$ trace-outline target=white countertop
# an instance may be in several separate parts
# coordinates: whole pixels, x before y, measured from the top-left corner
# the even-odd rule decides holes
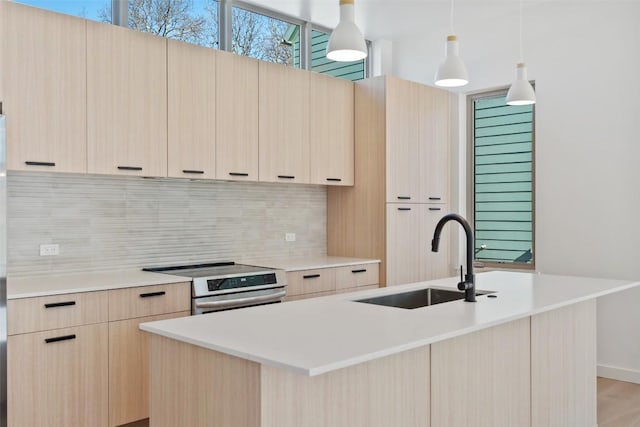
[[[252,265],[264,267],[284,270],[288,272],[304,270],[350,266],[364,264],[376,264],[381,262],[377,259],[370,259],[332,256],[323,255],[323,256],[290,257],[282,258],[276,258],[256,260],[247,259],[242,261],[242,263]]]
[[[287,369],[306,375],[313,376],[386,356],[583,301],[638,286],[639,282],[496,271],[478,274],[476,278],[477,290],[496,291],[497,299],[479,295],[477,304],[458,301],[410,310],[355,302],[351,300],[430,287],[455,288],[459,279],[452,278],[352,293],[208,314],[141,324],[142,330],[260,363]]]
[[[174,283],[191,281],[191,278],[143,271],[139,269],[131,269],[106,272],[80,273],[75,274],[53,275],[15,278],[9,277],[7,281],[7,299],[14,299],[43,296],[82,292],[99,291],[113,289]]]

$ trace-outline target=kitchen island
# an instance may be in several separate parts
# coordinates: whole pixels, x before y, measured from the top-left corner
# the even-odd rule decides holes
[[[490,272],[477,275],[477,290],[492,292],[478,297],[478,303],[455,301],[411,310],[364,303],[354,300],[433,287],[454,290],[458,279],[453,278],[294,302],[142,324],[141,329],[151,333],[150,402],[151,426],[268,426],[272,427],[357,426],[596,426],[596,298],[640,285],[635,282],[522,273]]]

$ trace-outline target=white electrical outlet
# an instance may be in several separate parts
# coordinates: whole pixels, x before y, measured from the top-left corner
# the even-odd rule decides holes
[[[285,241],[288,242],[292,242],[296,241],[296,234],[294,233],[285,233]]]
[[[59,245],[57,244],[41,244],[40,247],[40,256],[54,256],[59,255]]]

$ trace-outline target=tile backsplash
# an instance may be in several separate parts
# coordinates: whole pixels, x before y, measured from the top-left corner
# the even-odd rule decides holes
[[[8,172],[8,275],[19,276],[131,268],[154,265],[222,260],[263,259],[283,256],[322,255],[326,253],[326,190],[323,186],[260,183],[186,180],[22,172]],[[59,243],[60,255],[43,257],[39,255],[39,244]],[[285,235],[288,231],[296,234],[296,242],[285,242]]]

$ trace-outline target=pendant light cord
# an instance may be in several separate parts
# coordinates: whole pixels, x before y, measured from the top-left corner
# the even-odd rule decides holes
[[[519,62],[522,63],[524,62],[523,55],[523,0],[520,0],[519,5],[519,28],[520,26],[519,33],[519,53],[520,55]]]
[[[454,26],[454,0],[451,0],[450,3],[450,35],[455,35]]]

